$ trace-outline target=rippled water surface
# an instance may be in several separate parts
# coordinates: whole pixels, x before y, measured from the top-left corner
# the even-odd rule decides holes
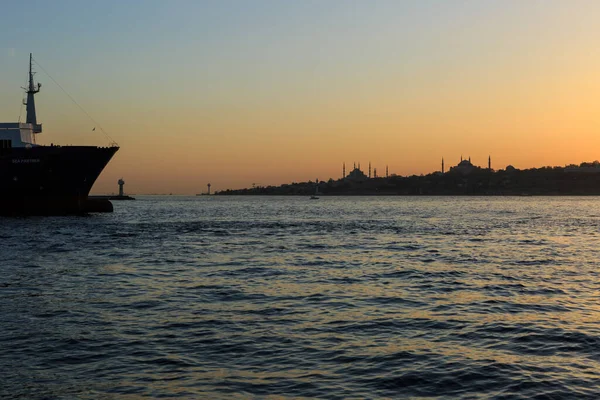
[[[600,398],[600,278],[598,270],[600,235],[600,198],[325,197],[313,202],[306,198],[244,197],[168,197],[142,197],[133,202],[115,202],[115,213],[63,218],[0,218],[0,397],[15,398],[263,398],[403,398],[414,397],[479,399]]]

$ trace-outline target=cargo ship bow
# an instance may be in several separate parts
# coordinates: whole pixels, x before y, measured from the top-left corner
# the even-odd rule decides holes
[[[42,125],[37,123],[34,97],[40,90],[41,84],[34,85],[32,66],[32,58],[30,54],[29,75],[29,84],[26,90],[27,95],[26,106],[27,113],[26,122],[0,123],[0,215],[60,215],[86,213],[89,193],[94,183],[119,147],[115,145],[109,147],[41,145],[36,144],[36,136],[42,132]]]

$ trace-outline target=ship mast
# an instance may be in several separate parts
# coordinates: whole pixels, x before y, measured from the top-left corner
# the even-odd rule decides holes
[[[26,123],[31,124],[33,129],[33,133],[39,133],[43,130],[41,124],[37,124],[34,96],[34,95],[40,91],[41,85],[39,82],[36,86],[34,83],[33,77],[34,73],[32,69],[32,53],[30,53],[29,74],[29,84],[27,89],[26,87],[27,99],[25,104],[27,114],[26,119]]]

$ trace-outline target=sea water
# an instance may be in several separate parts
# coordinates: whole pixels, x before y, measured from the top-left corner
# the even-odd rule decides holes
[[[0,397],[31,399],[78,398],[122,399],[151,398],[404,398],[493,399],[600,398],[600,279],[598,255],[600,240],[600,197],[325,197],[314,201],[304,197],[139,197],[137,201],[115,202],[115,213],[74,217],[0,218]]]

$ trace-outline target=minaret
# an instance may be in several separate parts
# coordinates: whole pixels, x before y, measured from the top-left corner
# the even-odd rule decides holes
[[[488,169],[491,170],[491,154],[488,158]]]
[[[369,162],[369,166],[368,177],[371,178],[371,162]]]
[[[360,166],[360,162],[358,162],[358,169],[360,170],[361,169]]]
[[[211,183],[208,183],[207,186],[207,195],[211,195],[210,194]]]
[[[388,164],[387,166],[386,164],[386,178],[390,177],[389,176]]]
[[[377,178],[377,170],[378,169],[374,168],[374,178]]]
[[[442,156],[441,165],[441,170],[442,174],[445,173],[444,164],[444,159]]]
[[[32,70],[32,55],[30,52],[29,75],[29,84],[27,89],[26,87],[27,99],[25,104],[27,114],[26,119],[26,123],[31,124],[33,129],[33,133],[38,133],[42,132],[42,128],[41,124],[37,124],[34,95],[40,91],[41,86],[38,82],[37,87],[34,83],[33,77],[34,73]]]
[[[345,167],[345,162],[343,162],[343,174],[342,178],[343,180],[346,176]]]
[[[353,165],[354,168],[352,169],[356,169],[356,162],[354,162],[354,167]]]

